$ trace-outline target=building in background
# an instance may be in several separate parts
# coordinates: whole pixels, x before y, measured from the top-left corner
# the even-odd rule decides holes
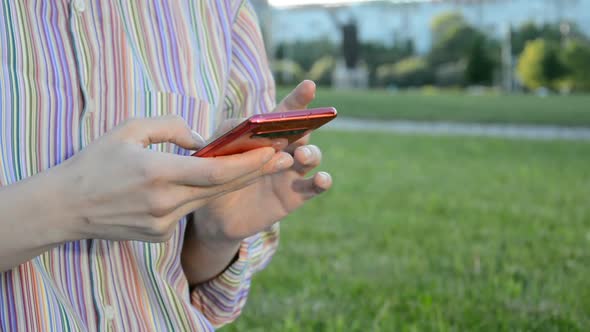
[[[511,36],[509,32],[527,22],[533,22],[540,26],[547,24],[562,26],[569,31],[570,23],[576,24],[578,31],[590,36],[590,0],[359,0],[251,0],[259,15],[268,53],[273,60],[275,74],[286,83],[292,82],[294,77],[310,77],[314,74],[332,72],[328,84],[343,88],[366,87],[370,84],[389,84],[382,74],[394,72],[393,66],[380,71],[375,57],[393,59],[388,62],[392,65],[401,60],[399,50],[407,57],[415,56],[431,59],[433,41],[431,24],[433,19],[443,13],[456,12],[464,17],[468,25],[482,31],[499,45],[496,49],[501,49],[501,56],[494,61],[499,66],[484,66],[479,62],[480,67],[493,68],[488,71],[495,86],[501,86],[509,92],[520,84],[515,78],[516,59],[512,47]],[[434,80],[435,85],[463,85],[466,62],[453,62],[439,63],[427,60],[434,72],[416,76],[409,80],[401,79],[402,84],[428,84]],[[361,58],[354,54],[351,39],[368,46],[372,55],[368,58],[366,52]],[[404,65],[417,67],[420,63],[419,59],[411,59]],[[333,48],[329,51],[324,45],[340,45],[339,55]],[[310,66],[310,56],[319,61],[317,67]],[[391,47],[399,53],[392,58],[387,52]],[[346,31],[354,31],[354,38],[347,37]],[[319,59],[324,55],[332,54],[332,59]],[[470,59],[482,59],[480,55],[472,55]],[[307,43],[307,48],[299,48],[300,43]],[[369,60],[369,69],[363,60]],[[564,37],[569,33],[562,30]],[[351,22],[355,22],[354,26],[350,29]],[[351,57],[359,60],[351,61]]]
[[[265,0],[253,0],[263,13],[262,18],[267,20],[272,17],[271,21],[264,22],[270,34],[271,47],[282,42],[293,42],[299,40],[330,39],[335,42],[340,42],[340,33],[331,16],[336,15],[343,20],[354,18],[359,24],[359,38],[364,41],[373,41],[391,45],[398,39],[412,39],[418,53],[426,53],[431,47],[430,24],[433,17],[443,12],[456,11],[462,13],[469,22],[491,34],[501,38],[507,25],[517,26],[528,21],[543,23],[567,21],[576,23],[583,32],[590,35],[590,0],[438,0],[366,1],[339,5],[336,11],[331,7],[312,5],[281,7],[268,5]],[[281,0],[275,0],[272,4],[280,4]]]

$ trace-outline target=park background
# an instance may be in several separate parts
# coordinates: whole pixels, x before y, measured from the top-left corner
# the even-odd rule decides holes
[[[312,141],[323,149],[325,160],[320,169],[332,172],[335,187],[282,222],[281,245],[268,269],[254,277],[250,298],[241,318],[223,331],[590,331],[590,0],[326,1],[253,0],[259,16],[280,99],[301,79],[313,79],[320,86],[313,106],[336,106],[340,115],[333,125],[314,134]]]

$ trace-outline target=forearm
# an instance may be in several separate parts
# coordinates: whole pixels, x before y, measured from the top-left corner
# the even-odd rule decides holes
[[[68,220],[72,220],[62,204],[60,186],[57,180],[46,174],[40,174],[15,184],[0,188],[0,273],[9,270],[68,240],[67,231]]]
[[[215,277],[224,271],[234,260],[237,256],[241,241],[223,241],[203,240],[206,236],[195,227],[194,214],[190,214],[187,225],[181,259],[182,266],[190,286],[194,287]]]
[[[269,263],[277,248],[279,233],[279,225],[275,224],[271,227],[241,241],[239,251],[239,256],[216,277],[193,288],[190,294],[192,306],[204,314],[214,327],[219,327],[231,322],[239,316],[246,302],[250,288],[252,277]]]

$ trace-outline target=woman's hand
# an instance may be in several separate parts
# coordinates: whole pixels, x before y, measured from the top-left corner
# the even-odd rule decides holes
[[[194,135],[184,121],[178,117],[167,117],[131,120],[113,130],[64,163],[17,183],[0,188],[0,272],[10,269],[64,242],[92,238],[120,240],[164,241],[168,239],[181,218],[219,195],[244,187],[264,175],[280,170],[280,156],[271,148],[258,149],[244,154],[212,159],[204,159],[158,152],[145,148],[151,144],[169,142],[187,149],[196,149],[205,144],[200,137]]]
[[[204,271],[203,266],[194,263],[213,256],[221,256],[214,261],[223,261],[234,255],[241,240],[265,230],[301,206],[308,200],[329,189],[332,184],[331,175],[320,171],[309,178],[305,177],[321,163],[322,155],[318,147],[307,144],[309,137],[305,137],[278,154],[288,162],[287,168],[274,174],[266,174],[253,183],[239,190],[222,195],[209,202],[194,213],[194,221],[187,231],[183,253],[183,267],[191,284],[197,284],[211,276]],[[276,111],[285,111],[305,108],[315,97],[315,84],[310,81],[304,81],[280,103]]]
[[[170,237],[178,221],[187,214],[199,208],[215,197],[243,187],[263,175],[278,171],[281,156],[275,153],[272,148],[264,148],[233,156],[206,159],[153,151],[145,148],[151,144],[170,142],[186,149],[197,149],[204,143],[195,136],[181,117],[169,116],[167,117],[130,120],[90,145],[84,150],[58,167],[61,175],[67,185],[66,196],[70,198],[66,207],[73,215],[75,222],[69,230],[74,238],[97,238],[115,240],[165,241]]]

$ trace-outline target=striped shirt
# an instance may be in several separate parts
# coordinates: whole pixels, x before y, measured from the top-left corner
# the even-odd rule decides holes
[[[182,116],[192,128],[207,138],[211,136],[220,120],[270,111],[274,105],[274,83],[270,74],[256,17],[251,5],[243,0],[154,0],[150,1],[92,0],[2,0],[0,14],[0,186],[8,186],[62,162],[128,118],[176,114]],[[183,218],[169,242],[158,244],[128,241],[89,240],[65,243],[7,272],[0,273],[0,331],[180,331],[211,330],[236,318],[245,303],[252,275],[264,267],[277,247],[278,226],[243,241],[237,261],[215,279],[191,290],[181,267],[180,258],[186,222]],[[154,149],[182,154],[189,152],[169,145],[157,145]]]

